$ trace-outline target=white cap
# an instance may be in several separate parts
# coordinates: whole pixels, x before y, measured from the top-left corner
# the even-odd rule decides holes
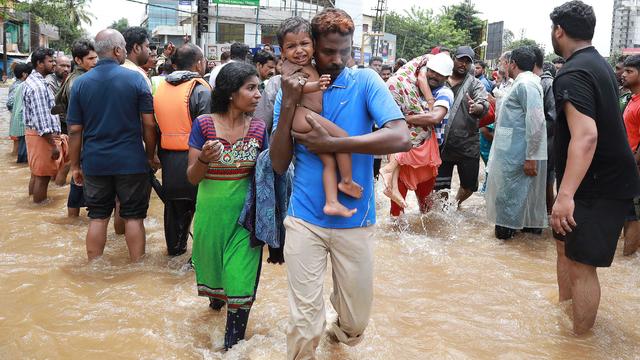
[[[450,56],[445,53],[439,53],[428,60],[427,64],[427,68],[432,70],[443,76],[450,76],[452,73],[454,64]]]

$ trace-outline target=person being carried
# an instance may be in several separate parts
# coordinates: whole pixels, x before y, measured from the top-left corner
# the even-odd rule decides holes
[[[430,194],[434,186],[438,167],[441,163],[438,146],[441,142],[443,129],[446,124],[448,111],[453,101],[453,93],[444,84],[447,78],[452,73],[453,63],[448,54],[442,53],[434,56],[430,54],[410,61],[400,72],[389,80],[389,89],[405,115],[410,129],[411,139],[413,148],[409,152],[395,154],[389,157],[389,162],[381,171],[385,185],[384,194],[403,210],[407,205],[404,198],[408,188],[418,192],[418,185],[423,184],[433,179],[425,195]],[[420,199],[420,207],[426,211],[426,199]],[[398,216],[401,211],[392,206],[392,216]],[[404,183],[401,190],[399,182]]]
[[[326,74],[320,76],[312,63],[314,48],[313,42],[309,27],[303,27],[299,21],[284,21],[278,32],[278,40],[282,49],[282,56],[284,60],[282,68],[283,76],[288,77],[299,74],[298,80],[302,86],[302,96],[294,114],[293,125],[293,130],[300,133],[309,133],[312,129],[306,117],[322,113],[322,104],[323,92],[331,82],[331,76]],[[351,217],[358,209],[348,209],[338,201],[338,190],[358,200],[362,195],[363,188],[353,180],[351,154],[346,153],[326,154],[318,154],[323,166],[322,180],[325,193],[325,204],[323,211],[326,215]],[[320,118],[319,123],[332,137],[347,137],[348,133],[329,120]],[[336,163],[341,178],[339,184],[336,175]]]

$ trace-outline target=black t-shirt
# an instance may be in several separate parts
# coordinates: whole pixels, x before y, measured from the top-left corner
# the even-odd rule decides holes
[[[554,143],[555,160],[558,184],[561,183],[566,165],[569,142],[571,137],[564,109],[565,102],[569,101],[579,112],[593,119],[596,123],[598,134],[596,150],[591,164],[574,197],[578,199],[603,198],[616,199],[629,199],[640,194],[640,176],[627,140],[623,119],[618,104],[618,89],[615,75],[611,67],[595,49],[591,46],[577,51],[568,59],[557,75],[554,82],[557,116]]]

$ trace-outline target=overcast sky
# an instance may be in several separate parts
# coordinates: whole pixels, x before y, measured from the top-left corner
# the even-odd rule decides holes
[[[550,27],[549,13],[557,6],[565,2],[564,0],[474,0],[477,9],[481,11],[480,16],[490,22],[505,21],[505,28],[510,29],[514,34],[516,39],[520,38],[522,29],[526,38],[530,38],[544,45],[546,52],[551,52]],[[89,11],[97,17],[87,29],[92,36],[109,25],[114,21],[124,17],[128,19],[130,24],[139,25],[144,15],[144,5],[134,3],[124,0],[92,0],[89,6]],[[609,54],[613,0],[582,0],[594,7],[597,18],[597,22],[594,40],[594,44],[601,54],[605,56]],[[433,9],[437,14],[442,6],[456,4],[460,1],[444,0],[388,0],[388,9],[400,12],[413,6],[419,6]],[[376,6],[377,0],[365,0],[365,13],[374,14],[367,10]]]

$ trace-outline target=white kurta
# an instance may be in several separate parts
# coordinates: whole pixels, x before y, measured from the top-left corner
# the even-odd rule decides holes
[[[547,142],[546,125],[543,104],[543,92],[539,77],[530,72],[520,73],[502,103],[499,114],[488,165],[488,178],[486,195],[487,213],[488,220],[498,225],[514,229],[521,229],[525,227],[542,228],[547,226],[546,197]],[[537,175],[533,177],[524,174],[524,160],[537,160]]]

